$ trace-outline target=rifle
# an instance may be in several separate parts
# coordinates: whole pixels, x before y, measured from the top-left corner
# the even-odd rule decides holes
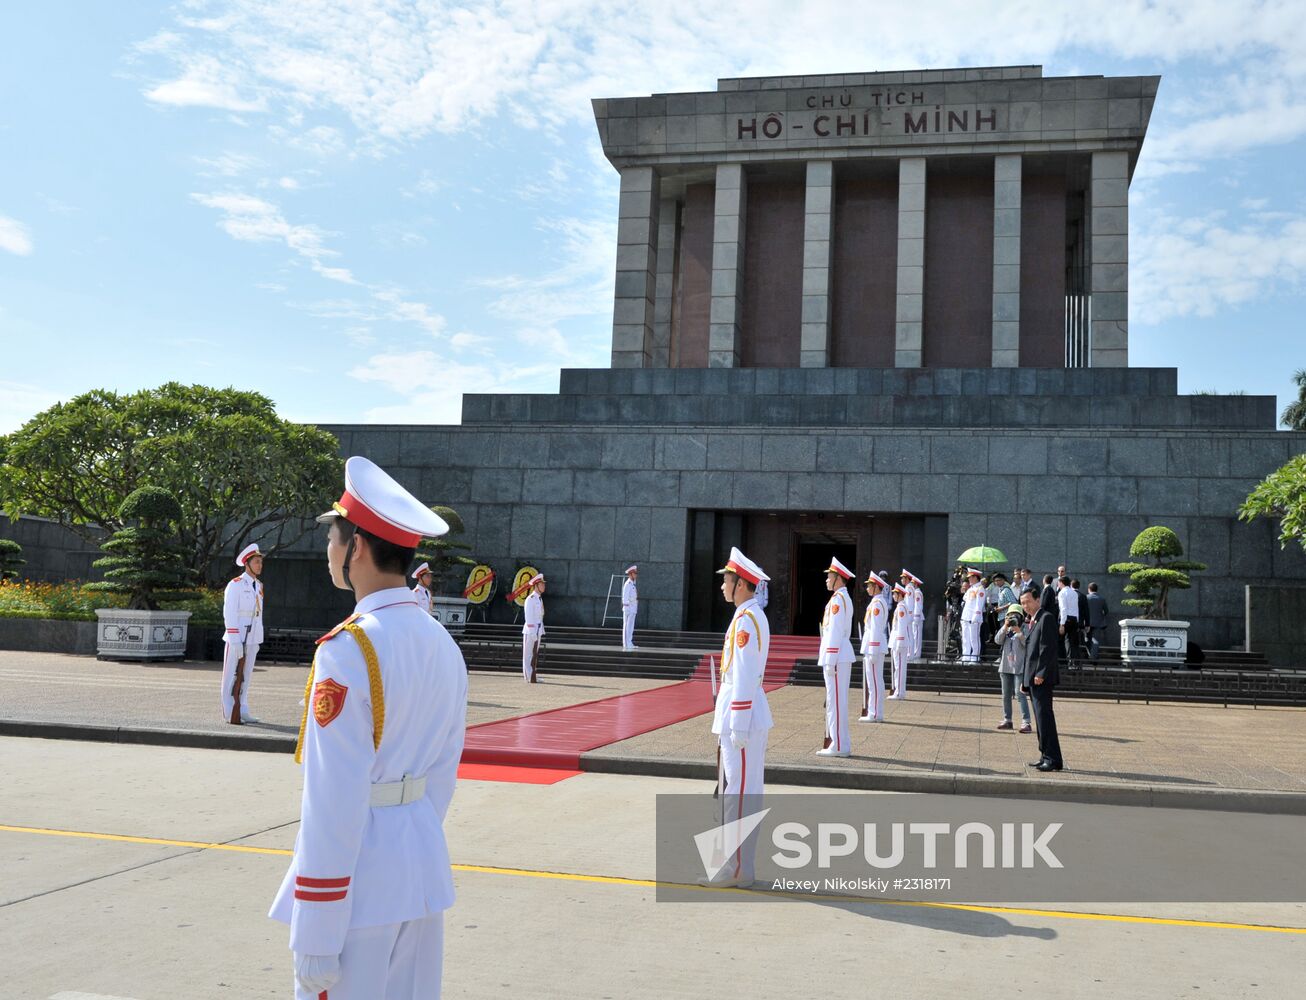
[[[540,650],[543,640],[541,635],[537,640],[532,654],[531,673],[530,683],[537,683],[538,671],[538,663]]]
[[[722,775],[721,746],[719,736],[716,742],[717,777],[713,790],[713,798],[718,799],[722,789]],[[714,658],[709,657],[709,675],[712,704],[714,712],[718,693],[717,675]]]
[[[243,725],[240,708],[240,702],[243,686],[243,667],[247,654],[249,634],[252,628],[252,623],[246,627],[242,640],[242,653],[235,667],[235,674],[232,691],[233,705],[229,721],[233,725]]]

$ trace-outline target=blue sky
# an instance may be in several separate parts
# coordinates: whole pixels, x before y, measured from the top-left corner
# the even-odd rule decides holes
[[[173,379],[250,387],[269,394],[287,418],[320,421],[456,422],[463,391],[556,391],[558,368],[607,365],[618,179],[599,151],[589,98],[714,88],[717,76],[846,72],[940,66],[1042,63],[1046,75],[1160,73],[1164,78],[1131,194],[1131,364],[1179,366],[1181,391],[1243,391],[1295,399],[1289,376],[1306,362],[1302,291],[1306,265],[1306,42],[1300,2],[918,3],[887,18],[840,3],[721,2],[706,10],[612,0],[458,3],[418,0],[239,0],[166,4],[81,2],[6,5],[0,20],[0,286],[0,434],[55,401],[98,386],[127,391]]]

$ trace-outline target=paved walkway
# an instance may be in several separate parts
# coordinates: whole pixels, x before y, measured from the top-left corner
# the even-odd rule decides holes
[[[823,727],[821,688],[785,687],[769,695],[776,724],[769,741],[768,763],[792,781],[938,791],[942,781],[954,781],[953,791],[996,795],[1048,787],[1084,793],[1105,788],[1204,793],[1238,789],[1306,795],[1306,709],[1124,703],[1077,698],[1058,701],[1058,718],[1068,770],[1056,775],[1036,774],[1026,765],[1037,758],[1035,736],[994,730],[999,718],[997,695],[922,693],[888,705],[886,723],[853,725],[853,758],[816,758]],[[220,663],[136,664],[99,662],[87,657],[0,651],[0,731],[37,733],[41,726],[101,726],[153,731],[157,742],[170,742],[168,733],[269,740],[282,747],[297,732],[305,672],[303,667],[275,665],[257,669],[251,693],[261,724],[234,728],[219,719],[217,692]],[[469,726],[668,685],[664,681],[551,675],[538,685],[526,685],[515,675],[472,672],[468,720]],[[712,773],[714,754],[706,703],[703,715],[591,751],[582,758],[585,768],[689,776]]]

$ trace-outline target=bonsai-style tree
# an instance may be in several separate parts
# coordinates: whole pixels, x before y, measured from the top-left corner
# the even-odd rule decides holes
[[[95,562],[94,566],[105,570],[105,580],[87,585],[87,590],[129,595],[127,608],[137,610],[158,610],[160,600],[181,600],[191,595],[178,591],[190,582],[193,573],[186,567],[186,554],[179,541],[176,523],[182,515],[181,507],[171,493],[161,488],[148,486],[135,489],[118,509],[117,516],[124,525],[136,520],[136,525],[121,528],[100,546],[106,555]]]
[[[26,564],[26,560],[22,558],[22,547],[15,541],[8,539],[0,539],[0,585],[8,580],[17,578],[19,574],[19,567]]]
[[[470,550],[471,546],[455,540],[465,532],[465,525],[460,516],[453,508],[434,504],[429,508],[442,518],[449,527],[449,531],[441,538],[424,538],[419,545],[418,559],[429,563],[433,577],[433,590],[438,588],[454,570],[475,565],[477,561],[459,553]]]
[[[1123,600],[1124,605],[1145,609],[1141,617],[1145,619],[1165,619],[1169,617],[1168,598],[1171,589],[1191,589],[1191,581],[1188,572],[1206,570],[1206,564],[1178,559],[1183,553],[1182,545],[1174,531],[1164,526],[1152,526],[1143,531],[1133,540],[1129,554],[1136,558],[1152,558],[1152,563],[1134,562],[1117,563],[1108,567],[1108,572],[1114,574],[1127,574],[1131,580],[1124,588],[1125,592],[1137,596]]]
[[[1256,487],[1239,509],[1238,515],[1241,520],[1250,522],[1258,517],[1280,518],[1280,540],[1282,548],[1294,540],[1306,547],[1306,455],[1299,455],[1271,474]],[[1306,397],[1306,387],[1302,390]]]

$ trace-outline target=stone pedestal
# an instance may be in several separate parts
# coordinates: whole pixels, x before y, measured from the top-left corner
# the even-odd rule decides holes
[[[162,611],[111,609],[96,609],[97,621],[97,658],[113,660],[136,660],[185,659],[189,611]]]

